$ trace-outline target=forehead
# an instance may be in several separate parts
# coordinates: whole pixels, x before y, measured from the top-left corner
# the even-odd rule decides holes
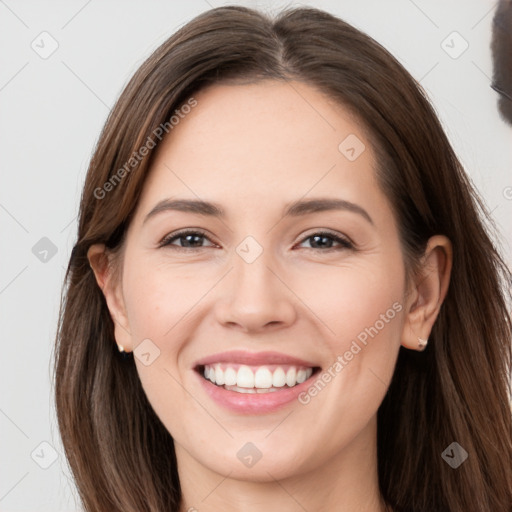
[[[339,104],[311,86],[298,82],[284,82],[268,80],[244,85],[213,85],[193,95],[198,104],[176,124],[160,145],[141,198],[141,208],[149,208],[149,203],[170,196],[183,196],[232,202],[233,206],[245,209],[252,207],[256,211],[266,204],[284,203],[308,195],[332,195],[336,191],[348,200],[361,200],[361,194],[368,196],[379,193],[375,180],[373,151],[358,120]]]

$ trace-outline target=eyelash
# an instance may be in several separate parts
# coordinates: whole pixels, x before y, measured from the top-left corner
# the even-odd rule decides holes
[[[203,249],[207,247],[181,247],[170,243],[188,235],[198,235],[205,238],[211,242],[211,240],[207,237],[205,233],[199,230],[186,230],[168,235],[158,244],[158,248],[168,247],[181,252],[188,252]],[[333,247],[325,249],[317,248],[305,248],[310,250],[324,252],[330,252],[351,249],[355,249],[354,244],[347,239],[328,231],[318,231],[320,232],[315,232],[302,239],[299,243],[302,243],[316,236],[327,237],[340,244],[341,247]]]

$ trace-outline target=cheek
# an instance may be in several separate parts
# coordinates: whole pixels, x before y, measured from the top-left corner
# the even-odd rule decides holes
[[[173,332],[182,329],[182,325],[187,324],[187,315],[192,314],[194,308],[211,286],[208,279],[204,279],[183,266],[171,268],[144,264],[134,268],[127,268],[123,282],[123,289],[128,318],[134,343],[137,344],[140,339],[147,338],[154,339],[159,345],[172,336]]]
[[[402,288],[397,280],[391,281],[385,274],[369,276],[365,279],[353,275],[346,284],[346,293],[343,297],[342,304],[344,315],[339,317],[337,326],[344,338],[357,339],[363,343],[369,337],[373,338],[381,334],[385,337],[386,333],[395,330],[399,324],[397,317],[402,308],[400,301],[402,294]]]
[[[400,256],[385,258],[381,256],[373,261],[341,267],[325,267],[316,272],[316,279],[311,279],[307,288],[302,288],[306,303],[322,321],[324,336],[322,341],[331,358],[324,369],[332,372],[325,376],[332,400],[325,401],[330,404],[339,404],[341,400],[352,415],[363,420],[375,412],[392,377],[400,345],[403,320],[403,307],[402,302],[404,282]],[[338,418],[340,409],[327,407],[324,401],[323,410],[314,411],[328,421],[329,417]],[[320,407],[322,400],[315,400],[313,408]],[[312,398],[318,392],[312,389]],[[310,400],[307,395],[304,400]]]
[[[401,304],[404,283],[402,277],[402,268],[397,264],[389,264],[385,261],[376,258],[374,262],[368,262],[339,266],[326,265],[318,267],[310,277],[306,278],[304,273],[297,279],[295,291],[301,297],[311,310],[324,324],[326,333],[330,333],[329,337],[335,340],[333,349],[343,349],[347,342],[358,337],[363,341],[369,328],[375,336],[374,326],[379,331],[399,331]]]
[[[149,346],[152,362],[146,366],[142,358],[135,357],[137,371],[143,388],[155,412],[173,435],[179,434],[182,428],[181,416],[174,413],[179,410],[183,414],[197,414],[194,404],[183,391],[182,385],[187,369],[180,367],[178,363],[181,352],[187,343],[190,330],[190,318],[194,317],[195,306],[208,288],[206,283],[196,277],[184,267],[171,269],[156,265],[141,264],[124,267],[123,289],[131,336],[137,357],[137,346],[144,340],[149,339],[157,346],[157,350]]]

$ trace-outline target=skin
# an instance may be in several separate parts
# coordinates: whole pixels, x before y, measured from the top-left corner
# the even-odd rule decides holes
[[[91,246],[88,256],[115,323],[116,342],[130,352],[148,337],[161,353],[148,367],[135,357],[138,373],[149,401],[175,441],[184,510],[217,511],[305,510],[385,511],[378,489],[376,449],[376,415],[391,380],[400,345],[418,351],[418,337],[427,339],[447,291],[452,258],[450,241],[440,235],[429,239],[422,272],[406,287],[405,266],[392,207],[376,182],[374,154],[361,126],[348,112],[311,86],[296,82],[289,84],[270,80],[241,85],[213,85],[195,95],[198,105],[178,124],[160,146],[128,232],[120,258],[114,259],[101,244]],[[331,367],[365,328],[371,326],[397,302],[402,308],[318,394],[305,405],[295,401],[278,411],[259,415],[242,415],[222,408],[207,396],[192,369],[197,359],[226,350],[277,351],[311,361],[324,369]],[[294,218],[282,216],[283,208],[291,202],[315,197],[341,198],[356,203],[368,213],[374,223],[349,210],[317,212]],[[144,223],[144,218],[159,201],[168,198],[200,199],[219,203],[226,212],[225,220],[176,210],[158,213]],[[172,246],[158,248],[159,242],[167,235],[184,228],[201,228],[207,235],[188,250],[184,239],[175,239]],[[355,161],[349,161],[337,147],[350,134],[355,134],[367,147]],[[250,234],[264,250],[254,262],[248,264],[235,249]],[[309,237],[326,229],[351,240],[356,248],[345,248],[330,238],[326,249]],[[263,455],[250,469],[240,462],[236,453],[251,441]]]

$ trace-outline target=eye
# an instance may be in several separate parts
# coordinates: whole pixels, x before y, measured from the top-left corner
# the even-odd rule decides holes
[[[309,249],[319,249],[323,252],[327,252],[348,249],[354,249],[353,243],[346,238],[330,232],[322,231],[310,235],[303,239],[302,243],[311,240]],[[337,243],[339,247],[333,247],[333,242]]]
[[[171,247],[172,249],[183,250],[187,251],[188,250],[201,249],[206,247],[202,245],[203,240],[210,240],[206,236],[204,232],[196,230],[185,230],[180,232],[168,235],[159,243],[158,247]],[[177,245],[173,243],[178,240],[182,241],[181,245]]]
[[[205,248],[202,241],[206,240],[211,241],[204,232],[197,230],[189,230],[191,229],[169,234],[159,243],[158,247],[169,247],[173,249],[187,251]],[[302,243],[309,241],[312,246],[306,249],[316,249],[322,252],[327,252],[348,249],[354,249],[354,245],[348,239],[327,231],[320,231],[312,234],[303,239]],[[180,240],[180,245],[175,244],[174,242]],[[333,247],[333,243],[337,243],[338,247]],[[213,243],[209,246],[216,246]]]

